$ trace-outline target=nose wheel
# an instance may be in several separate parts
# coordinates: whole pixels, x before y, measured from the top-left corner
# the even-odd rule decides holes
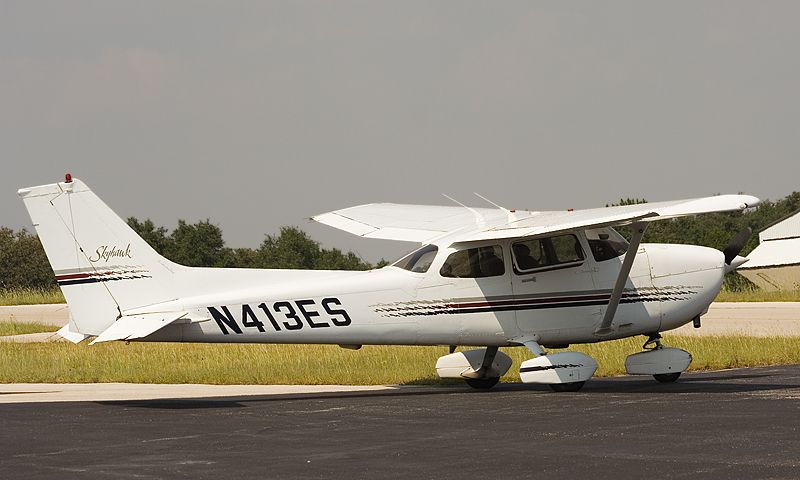
[[[656,333],[650,335],[642,347],[644,351],[639,353],[628,356],[625,362],[626,371],[632,375],[652,375],[657,382],[664,383],[671,383],[676,381],[689,366],[692,360],[691,354],[681,349],[663,346],[660,334]]]

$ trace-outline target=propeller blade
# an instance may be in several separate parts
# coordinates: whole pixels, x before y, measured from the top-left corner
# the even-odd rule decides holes
[[[730,265],[733,260],[734,260],[744,247],[752,235],[752,230],[750,227],[746,227],[739,231],[730,241],[723,251],[725,258],[725,264]]]

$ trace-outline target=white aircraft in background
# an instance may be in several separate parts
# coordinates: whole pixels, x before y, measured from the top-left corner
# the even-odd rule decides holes
[[[749,236],[749,231],[740,232],[723,252],[700,246],[639,243],[649,222],[703,213],[739,210],[758,205],[758,198],[744,195],[725,195],[696,199],[572,211],[518,211],[495,208],[385,204],[369,204],[318,215],[313,220],[364,237],[416,242],[424,245],[390,266],[370,271],[270,270],[184,267],[161,257],[83,183],[68,174],[64,182],[19,190],[70,308],[71,320],[58,334],[76,343],[95,335],[92,343],[116,340],[158,342],[220,342],[334,344],[355,349],[365,344],[448,345],[451,353],[440,358],[435,369],[442,378],[461,378],[474,388],[490,388],[511,368],[512,360],[498,348],[525,345],[534,356],[519,366],[522,382],[548,384],[556,391],[577,391],[594,373],[598,363],[581,352],[546,353],[544,348],[565,348],[570,344],[590,343],[641,335],[648,337],[642,351],[626,357],[627,373],[652,375],[661,382],[674,382],[692,361],[688,351],[662,346],[660,333],[694,321],[696,327],[721,288],[724,275],[746,261],[738,255]],[[611,227],[632,226],[630,244]],[[455,353],[456,346],[483,347]]]

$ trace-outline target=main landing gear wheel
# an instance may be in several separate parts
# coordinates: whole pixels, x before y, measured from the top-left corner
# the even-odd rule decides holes
[[[672,372],[674,373],[658,374],[654,374],[653,376],[658,382],[665,383],[671,383],[676,381],[680,377],[682,372]]]
[[[491,389],[493,387],[499,382],[500,378],[498,377],[492,377],[494,378],[472,379],[465,379],[466,383],[471,387],[476,389],[485,390]]]
[[[584,385],[586,381],[581,381],[577,382],[573,382],[556,384],[550,384],[551,389],[556,392],[576,392],[580,390]]]

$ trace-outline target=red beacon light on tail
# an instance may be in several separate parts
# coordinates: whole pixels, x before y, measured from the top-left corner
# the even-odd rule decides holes
[[[74,188],[73,179],[71,173],[66,173],[65,176],[65,182],[64,191],[69,194],[69,193],[73,193],[73,186]]]

